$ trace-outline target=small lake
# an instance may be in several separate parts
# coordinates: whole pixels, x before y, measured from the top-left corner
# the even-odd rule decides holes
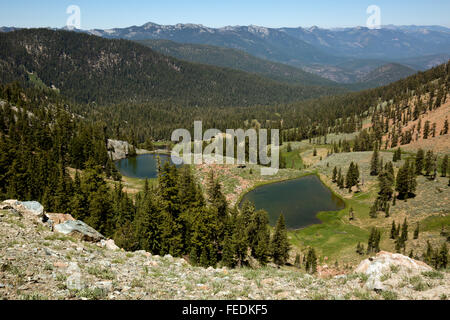
[[[316,175],[310,175],[298,179],[261,186],[255,189],[244,196],[241,205],[245,201],[249,201],[253,202],[258,210],[263,209],[269,213],[270,224],[274,226],[282,212],[285,217],[287,229],[298,229],[315,224],[319,224],[320,220],[316,217],[319,212],[328,211],[339,211],[345,208],[344,201],[332,193],[321,181]]]
[[[115,162],[117,168],[123,176],[132,178],[147,179],[151,179],[156,178],[158,173],[157,166],[157,158],[159,157],[161,161],[161,165],[168,161],[172,164],[171,156],[167,155],[153,154],[145,154],[143,155],[139,155],[135,157],[119,160]]]

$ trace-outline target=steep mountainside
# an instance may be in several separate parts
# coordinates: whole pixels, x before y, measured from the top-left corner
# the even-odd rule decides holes
[[[59,89],[62,94],[83,103],[88,102],[107,103],[124,101],[167,101],[179,103],[183,105],[242,106],[286,102],[300,100],[326,94],[336,93],[339,89],[334,88],[303,86],[291,86],[246,73],[228,69],[190,63],[164,56],[144,46],[124,40],[111,40],[74,32],[39,29],[29,29],[0,34],[0,81],[9,82],[19,79],[25,83],[29,80]]]
[[[230,68],[258,74],[274,80],[292,83],[297,83],[314,85],[338,86],[333,82],[302,70],[285,64],[277,63],[271,61],[258,58],[239,50],[215,46],[194,44],[180,43],[167,40],[142,40],[137,42],[153,49],[165,55],[171,56],[188,61]]]
[[[366,75],[361,79],[362,85],[369,87],[373,87],[382,86],[394,82],[412,75],[416,73],[416,71],[408,67],[399,64],[391,63],[392,64],[387,64],[377,68]]]

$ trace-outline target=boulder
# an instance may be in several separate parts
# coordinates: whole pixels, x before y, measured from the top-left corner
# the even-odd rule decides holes
[[[120,248],[115,244],[114,240],[110,239],[106,240],[101,240],[101,244],[100,242],[101,247],[105,248],[109,250],[116,251],[120,250]]]
[[[128,157],[129,151],[131,149],[132,145],[125,141],[113,140],[109,139],[107,143],[107,147],[109,154],[112,158],[113,161],[123,159]],[[135,148],[135,150],[138,155],[140,154],[144,154],[149,153],[149,151],[142,149]]]
[[[67,271],[68,275],[66,282],[66,285],[67,289],[72,290],[77,290],[79,291],[85,289],[86,285],[83,280],[83,279],[80,268],[76,262],[71,262],[68,267]]]
[[[368,276],[365,286],[370,290],[374,290],[378,291],[387,290],[398,280],[405,276],[410,276],[433,270],[430,266],[420,261],[415,260],[400,254],[391,253],[382,251],[380,252],[374,257],[365,260],[361,262],[354,272],[358,274],[364,274]],[[388,281],[383,281],[382,278],[384,276],[390,280]]]
[[[17,200],[6,200],[0,204],[0,210],[15,210],[22,213],[27,213],[37,217],[43,217],[44,215],[44,208],[40,203],[35,201],[31,201],[21,202]]]
[[[26,202],[20,202],[20,206],[21,205],[29,212],[33,214],[38,217],[39,217],[43,216],[44,212],[44,208],[39,202],[33,201],[28,201]]]
[[[75,220],[76,221],[67,221],[63,223],[56,225],[54,229],[56,232],[73,237],[79,239],[83,241],[98,242],[106,238],[94,229],[83,222]]]
[[[107,294],[113,291],[113,285],[112,281],[102,281],[100,282],[96,282],[94,287],[101,290],[105,294]]]
[[[53,226],[55,226],[59,224],[61,224],[67,221],[75,221],[75,219],[69,214],[48,213],[47,213],[45,214]]]

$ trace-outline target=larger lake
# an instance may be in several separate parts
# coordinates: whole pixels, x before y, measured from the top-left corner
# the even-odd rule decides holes
[[[116,162],[116,166],[119,171],[123,175],[127,177],[143,179],[151,179],[156,178],[158,173],[157,166],[157,158],[159,157],[161,160],[161,165],[168,161],[172,162],[170,156],[166,155],[145,154],[143,155],[139,155],[135,157],[123,159]]]
[[[316,175],[310,175],[298,179],[261,186],[246,194],[243,198],[242,203],[247,200],[253,202],[258,210],[263,209],[269,213],[269,218],[271,225],[275,225],[281,213],[284,214],[287,228],[292,229],[299,229],[311,225],[321,223],[316,214],[325,211],[339,211],[345,208],[344,201],[332,193],[321,181]]]

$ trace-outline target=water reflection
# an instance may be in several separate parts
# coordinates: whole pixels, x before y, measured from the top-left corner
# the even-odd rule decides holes
[[[269,214],[269,218],[271,225],[275,224],[281,213],[285,215],[287,227],[291,229],[299,229],[314,224],[320,223],[320,220],[316,217],[318,212],[327,211],[338,211],[346,207],[342,199],[333,194],[320,180],[317,176],[312,175],[297,179],[263,186],[259,187],[245,195],[241,203],[248,200],[254,203],[257,209],[265,209]]]
[[[159,156],[162,165],[168,161],[172,164],[171,156],[165,155],[145,154],[130,158],[120,160],[116,162],[116,166],[122,175],[133,178],[148,179],[157,178],[157,159]]]

